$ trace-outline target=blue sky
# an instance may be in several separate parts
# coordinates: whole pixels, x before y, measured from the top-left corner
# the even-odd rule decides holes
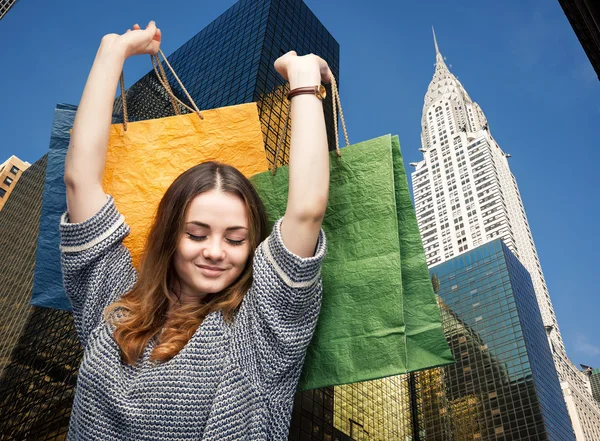
[[[500,2],[485,0],[400,2],[396,0],[345,1],[321,0],[304,0],[341,45],[340,94],[352,143],[389,133],[399,134],[406,163],[420,160],[420,122],[424,95],[433,74],[435,57],[430,27],[434,24],[440,48],[451,70],[486,114],[492,132],[503,150],[511,154],[510,167],[517,179],[567,350],[574,362],[600,367],[600,291],[595,273],[598,269],[600,198],[595,171],[600,160],[600,143],[596,132],[600,124],[600,84],[557,0],[507,0]],[[32,163],[47,152],[55,103],[78,103],[101,36],[110,32],[121,32],[136,22],[143,24],[154,18],[163,32],[163,51],[170,54],[235,2],[231,0],[194,1],[108,0],[101,2],[20,0],[0,22],[0,52],[2,56],[0,137],[0,162],[14,154]],[[127,61],[125,79],[128,86],[151,68],[147,56]]]

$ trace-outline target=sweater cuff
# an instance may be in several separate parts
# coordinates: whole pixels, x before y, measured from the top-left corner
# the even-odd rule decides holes
[[[107,195],[107,202],[99,211],[90,218],[83,222],[79,223],[70,223],[68,212],[65,212],[61,217],[60,225],[61,243],[61,250],[63,253],[80,252],[88,249],[100,243],[104,240],[112,235],[124,222],[124,217],[117,209],[114,200],[111,196]]]
[[[263,243],[265,255],[278,274],[287,285],[293,288],[300,288],[312,286],[320,277],[320,271],[326,251],[326,236],[321,228],[315,250],[314,256],[303,258],[293,253],[285,247],[281,234],[281,227],[282,219],[280,219],[274,224],[272,232],[267,241]]]

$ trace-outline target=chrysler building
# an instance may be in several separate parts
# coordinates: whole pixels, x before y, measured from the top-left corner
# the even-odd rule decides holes
[[[480,106],[473,101],[461,83],[449,70],[439,49],[434,33],[436,57],[435,71],[425,96],[422,114],[421,150],[424,159],[411,165],[415,167],[412,176],[416,212],[428,266],[432,267],[491,240],[501,238],[530,274],[565,398],[578,441],[600,440],[600,407],[592,399],[587,379],[570,361],[567,356],[517,184],[509,166],[510,155],[501,148],[494,138],[489,124]]]

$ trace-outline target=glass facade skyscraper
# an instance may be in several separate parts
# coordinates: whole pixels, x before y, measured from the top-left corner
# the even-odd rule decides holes
[[[430,269],[438,292],[445,332],[457,362],[451,366],[416,374],[415,390],[418,400],[419,430],[425,440],[575,440],[574,435],[529,273],[501,240],[497,239]]]
[[[272,162],[278,139],[282,134],[288,110],[288,103],[286,98],[287,84],[274,69],[273,64],[278,57],[291,50],[295,50],[299,55],[314,53],[327,61],[336,79],[339,79],[339,44],[304,3],[300,0],[241,0],[169,56],[168,60],[199,109],[209,109],[257,101],[268,159]],[[173,106],[164,88],[160,83],[154,71],[151,71],[128,89],[126,96],[129,120],[133,121],[170,116],[174,114]],[[328,98],[324,103],[330,149],[335,147],[332,103]],[[180,100],[189,105],[189,101],[170,71],[164,67],[174,93]],[[121,100],[117,99],[114,110],[117,115],[121,113]],[[286,163],[287,149],[282,159]]]
[[[3,244],[2,251],[4,257],[0,262],[0,440],[49,439],[65,439],[74,391],[77,367],[82,355],[82,350],[75,333],[72,316],[69,312],[30,306],[33,284],[33,271],[36,259],[36,249],[46,168],[49,155],[45,155],[25,170],[0,214],[0,240]]]
[[[590,374],[590,384],[593,397],[599,404],[600,402],[600,368],[596,368],[598,369],[593,369]]]
[[[11,8],[16,4],[17,0],[0,0],[0,19],[2,19]]]

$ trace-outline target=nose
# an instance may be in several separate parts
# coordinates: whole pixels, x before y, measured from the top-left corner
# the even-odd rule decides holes
[[[214,261],[218,261],[224,259],[224,250],[222,242],[217,238],[211,237],[203,243],[206,245],[203,249],[202,253],[204,258],[208,260]]]

